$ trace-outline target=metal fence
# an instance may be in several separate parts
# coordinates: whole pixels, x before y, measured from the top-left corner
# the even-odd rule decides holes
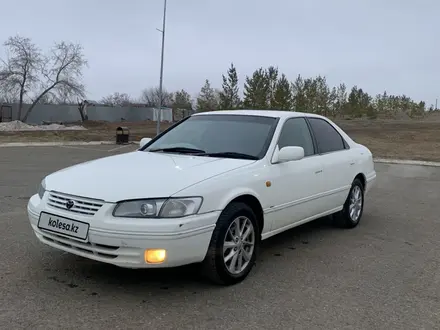
[[[119,107],[115,107],[100,105],[88,105],[87,110],[88,120],[115,122],[126,121],[131,122],[149,120],[156,120],[157,109],[147,107],[131,106]],[[40,124],[43,122],[64,122],[62,123],[76,122],[81,120],[81,116],[77,105],[59,105],[39,104],[34,107],[27,120],[28,124]],[[178,109],[174,110],[167,108],[162,110],[161,121],[168,122],[177,121],[195,112],[195,111]],[[18,104],[3,104],[0,113],[0,121],[18,120]],[[24,104],[22,111],[22,118],[31,105]]]

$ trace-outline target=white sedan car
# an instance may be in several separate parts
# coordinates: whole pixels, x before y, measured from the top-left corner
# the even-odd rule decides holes
[[[50,174],[42,180],[38,193],[30,198],[27,209],[31,227],[40,241],[54,248],[94,260],[128,268],[147,268],[170,267],[199,263],[210,279],[219,284],[228,285],[236,283],[246,278],[255,262],[261,241],[286,230],[324,216],[331,215],[341,227],[350,228],[357,226],[362,216],[365,195],[372,186],[376,176],[372,155],[368,148],[353,141],[348,135],[329,119],[315,114],[281,111],[234,110],[199,113],[184,119],[153,139],[144,138],[138,151],[103,158],[76,165]]]

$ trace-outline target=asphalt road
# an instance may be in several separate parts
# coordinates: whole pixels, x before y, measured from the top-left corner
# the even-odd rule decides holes
[[[377,164],[378,181],[368,198],[361,224],[354,230],[335,229],[324,219],[284,233],[265,242],[257,265],[246,281],[233,287],[216,287],[200,278],[196,267],[157,271],[143,270],[126,270],[76,257],[50,248],[39,243],[32,232],[25,213],[27,200],[35,192],[41,178],[48,173],[75,163],[133,149],[133,145],[109,152],[114,146],[88,148],[76,147],[54,147],[0,148],[0,329],[271,329],[440,329],[440,251],[438,247],[440,234],[440,169],[425,167]]]

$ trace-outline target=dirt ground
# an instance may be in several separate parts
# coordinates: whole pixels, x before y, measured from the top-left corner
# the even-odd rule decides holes
[[[393,120],[385,121],[378,121],[374,120],[368,121],[354,121],[334,121],[348,134],[357,142],[366,145],[372,152],[375,157],[434,161],[440,161],[440,121],[397,121]]]
[[[129,129],[130,141],[138,141],[144,137],[154,137],[156,134],[156,122],[151,121],[133,122],[117,122],[113,123],[92,121],[82,123],[78,122],[69,124],[70,125],[79,125],[88,129],[85,131],[74,130],[70,131],[38,131],[4,132],[0,132],[0,143],[9,142],[40,141],[116,141],[116,129],[119,127],[126,127]],[[171,124],[165,123],[161,123],[161,131],[167,129]]]
[[[432,116],[419,120],[333,120],[357,142],[366,145],[373,153],[375,157],[419,160],[440,161],[440,116]],[[134,123],[126,122],[121,123],[91,122],[82,125],[89,129],[85,131],[71,131],[5,132],[0,132],[0,143],[9,142],[42,141],[115,141],[115,134],[117,126],[124,126],[130,128],[130,141],[138,141],[143,137],[154,137],[156,133],[156,123],[152,121]],[[161,130],[168,128],[171,124],[161,123]]]

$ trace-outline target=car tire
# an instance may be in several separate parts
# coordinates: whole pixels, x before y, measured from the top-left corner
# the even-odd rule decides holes
[[[256,216],[252,209],[247,204],[240,202],[233,202],[224,209],[219,218],[213,232],[207,254],[202,264],[205,276],[210,280],[216,284],[223,285],[231,285],[236,284],[242,281],[247,277],[255,263],[261,241],[261,237]],[[242,229],[241,235],[235,235],[235,229],[238,229],[237,224],[239,222]],[[249,236],[244,237],[249,229]],[[249,244],[253,241],[253,245]],[[235,266],[232,265],[233,261]]]
[[[334,213],[334,218],[336,226],[349,229],[356,227],[359,223],[361,219],[363,214],[364,202],[364,187],[361,181],[357,177],[353,182],[346,200],[342,210],[335,214]]]

